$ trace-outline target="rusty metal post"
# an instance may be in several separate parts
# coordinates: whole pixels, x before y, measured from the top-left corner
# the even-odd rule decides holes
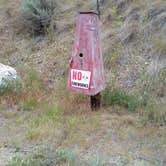
[[[100,19],[100,7],[99,0],[97,0],[97,11],[99,19]]]

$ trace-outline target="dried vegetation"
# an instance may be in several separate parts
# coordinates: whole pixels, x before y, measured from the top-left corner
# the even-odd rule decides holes
[[[68,63],[73,42],[74,28],[74,21],[77,11],[84,9],[94,9],[95,4],[87,1],[81,2],[65,0],[57,2],[55,6],[51,4],[54,2],[49,0],[44,1],[28,0],[24,1],[23,8],[18,10],[20,0],[11,0],[5,1],[1,0],[0,3],[0,24],[0,61],[6,64],[16,67],[21,79],[21,86],[16,87],[14,91],[10,86],[5,89],[0,97],[0,120],[3,119],[4,124],[0,126],[0,147],[12,147],[22,153],[20,149],[22,149],[30,144],[55,144],[55,149],[59,147],[63,149],[67,147],[74,150],[76,154],[80,154],[81,157],[76,157],[78,163],[83,162],[78,159],[83,157],[86,161],[86,155],[88,151],[90,158],[95,153],[97,157],[88,160],[87,165],[102,165],[106,159],[105,156],[111,156],[110,163],[122,165],[125,163],[132,165],[137,164],[161,165],[166,161],[165,150],[165,132],[163,129],[166,124],[166,95],[166,80],[165,27],[165,1],[135,0],[103,0],[101,3],[101,25],[102,31],[101,35],[103,43],[103,55],[104,59],[107,88],[103,94],[103,107],[99,112],[91,113],[89,106],[89,97],[81,95],[69,93],[66,88],[66,84],[68,75]],[[9,165],[13,166],[21,164],[25,165],[28,163],[41,163],[44,165],[48,158],[49,162],[59,163],[71,165],[73,156],[65,150],[57,160],[57,152],[54,157],[46,155],[54,154],[51,152],[40,155],[33,154],[25,158],[21,156],[13,158]],[[125,110],[136,112],[131,114]],[[24,29],[24,24],[29,29]],[[103,156],[103,161],[98,156]]]

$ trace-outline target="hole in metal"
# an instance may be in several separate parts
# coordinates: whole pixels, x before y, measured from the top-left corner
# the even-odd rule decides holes
[[[83,53],[81,53],[78,55],[82,58],[84,56]]]

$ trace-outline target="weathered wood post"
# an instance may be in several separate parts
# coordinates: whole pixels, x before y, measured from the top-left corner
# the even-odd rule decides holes
[[[77,18],[75,38],[73,47],[72,56],[70,62],[70,67],[68,83],[68,89],[73,92],[79,93],[91,96],[91,106],[92,110],[95,110],[100,107],[100,104],[101,96],[100,92],[104,90],[105,86],[104,75],[104,71],[102,55],[100,39],[99,23],[99,19],[98,14],[100,13],[88,12],[80,12]]]

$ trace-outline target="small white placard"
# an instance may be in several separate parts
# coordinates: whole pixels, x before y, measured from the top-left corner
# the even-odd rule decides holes
[[[84,89],[89,89],[90,82],[91,76],[91,72],[89,71],[85,71],[81,70],[71,69],[71,86],[74,87]]]

